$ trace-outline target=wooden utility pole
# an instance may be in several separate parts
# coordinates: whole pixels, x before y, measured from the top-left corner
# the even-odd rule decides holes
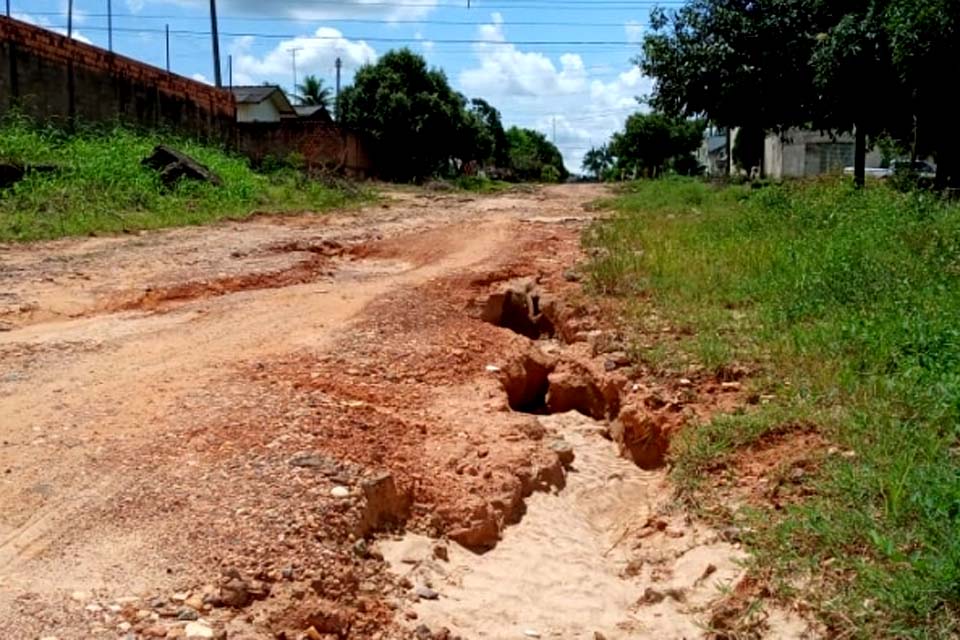
[[[215,84],[216,88],[222,88],[222,79],[219,40],[218,33],[218,24],[216,10],[216,0],[210,0],[210,12],[213,56]]]

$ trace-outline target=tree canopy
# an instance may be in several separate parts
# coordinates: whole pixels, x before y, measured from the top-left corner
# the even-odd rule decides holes
[[[332,100],[332,90],[328,87],[324,86],[323,80],[313,75],[309,75],[304,78],[303,83],[297,85],[298,96],[303,105],[321,106],[329,110]]]
[[[705,124],[700,120],[669,116],[657,112],[632,114],[627,120],[623,130],[613,135],[609,149],[617,159],[617,169],[653,177],[671,169],[681,173],[692,173],[694,161],[692,154],[701,145]]]
[[[554,182],[564,180],[568,177],[569,173],[564,165],[562,156],[558,148],[542,133],[534,130],[515,127],[511,127],[506,133],[506,138],[508,145],[509,166],[517,179],[525,180]]]
[[[638,65],[656,81],[651,103],[655,109],[676,117],[703,117],[723,128],[744,126],[779,133],[795,126],[839,133],[857,131],[858,165],[862,166],[866,139],[890,136],[913,148],[931,151],[937,159],[941,186],[951,186],[958,180],[958,133],[949,118],[949,87],[941,72],[945,61],[960,59],[960,36],[956,0],[857,0],[839,3],[830,0],[692,0],[678,10],[654,10]]]

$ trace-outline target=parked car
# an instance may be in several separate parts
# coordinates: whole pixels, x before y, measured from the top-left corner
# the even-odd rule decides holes
[[[927,162],[920,160],[911,162],[910,160],[893,160],[888,168],[877,168],[869,167],[865,168],[865,175],[872,178],[885,179],[890,177],[897,173],[914,173],[919,179],[926,180],[933,180],[936,176],[936,168]],[[853,175],[855,171],[854,167],[846,167],[843,172],[847,175]]]

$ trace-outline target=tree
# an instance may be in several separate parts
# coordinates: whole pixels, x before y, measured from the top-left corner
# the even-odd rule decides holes
[[[653,177],[661,175],[669,169],[689,171],[691,165],[686,161],[701,144],[705,125],[704,121],[670,116],[655,112],[646,114],[638,113],[632,115],[627,119],[623,132],[615,133],[610,144],[611,152],[616,156],[619,168]]]
[[[469,112],[479,123],[482,133],[480,159],[499,167],[506,167],[509,161],[509,145],[499,111],[483,99],[475,98],[470,103]]]
[[[329,111],[332,101],[332,90],[328,87],[324,86],[323,81],[314,75],[307,75],[302,84],[297,85],[297,90],[301,101],[304,105],[321,106]]]
[[[338,111],[343,125],[364,132],[373,143],[372,152],[382,177],[402,181],[417,180],[439,173],[446,173],[454,161],[470,159],[472,142],[477,131],[475,124],[467,119],[465,97],[452,90],[443,71],[428,68],[423,58],[407,49],[388,52],[375,63],[362,66],[357,72],[353,84],[341,92]]]
[[[582,164],[583,169],[593,174],[598,181],[601,180],[604,174],[613,164],[613,156],[608,145],[605,144],[598,147],[591,148],[585,155]]]
[[[535,181],[539,180],[556,181],[564,180],[570,175],[564,165],[562,155],[556,146],[549,141],[544,134],[534,130],[515,127],[511,127],[506,133],[509,151],[509,165],[514,174],[518,179]]]

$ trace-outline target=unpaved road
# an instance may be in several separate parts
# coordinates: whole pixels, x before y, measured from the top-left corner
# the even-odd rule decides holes
[[[643,471],[618,456],[601,423],[575,413],[547,417],[511,410],[504,389],[506,372],[533,349],[570,362],[556,369],[569,377],[594,375],[625,401],[651,390],[605,363],[604,332],[567,271],[580,259],[579,235],[591,216],[585,206],[603,193],[596,186],[567,186],[486,198],[399,192],[366,209],[324,216],[261,217],[247,222],[109,238],[72,239],[0,250],[0,638],[228,637],[233,638],[360,638],[445,637],[444,627],[464,637],[691,637],[699,633],[718,584],[733,584],[740,576],[735,546],[675,515],[659,517],[670,497],[660,472]],[[565,335],[537,342],[479,319],[488,295],[503,282],[524,275],[565,300]],[[572,445],[578,461],[562,467],[557,439]]]

